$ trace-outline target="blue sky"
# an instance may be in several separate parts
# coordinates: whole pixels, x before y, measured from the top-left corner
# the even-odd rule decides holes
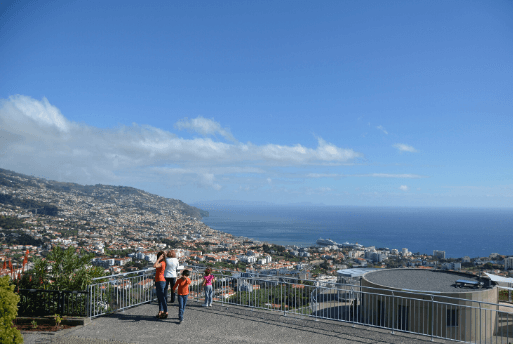
[[[334,205],[396,206],[513,207],[513,67],[513,1],[211,1],[177,2],[107,1],[1,1],[0,12],[0,167],[58,181],[132,186],[190,203],[213,200],[268,201],[278,203],[310,202]]]

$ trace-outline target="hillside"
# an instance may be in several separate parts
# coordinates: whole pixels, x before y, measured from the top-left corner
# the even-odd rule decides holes
[[[132,187],[104,185],[100,184],[92,185],[82,185],[74,183],[59,182],[22,174],[0,168],[0,188],[5,192],[0,194],[0,204],[20,207],[32,212],[52,216],[62,216],[69,211],[69,207],[77,207],[82,208],[90,203],[97,206],[102,205],[111,208],[115,207],[117,212],[122,212],[124,208],[129,209],[137,209],[141,211],[162,215],[171,211],[176,211],[182,214],[199,220],[208,215],[208,212],[189,205],[179,200],[158,196]],[[62,204],[64,199],[66,204]]]

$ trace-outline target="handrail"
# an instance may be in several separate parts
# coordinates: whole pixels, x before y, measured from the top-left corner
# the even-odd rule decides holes
[[[327,319],[388,329],[393,332],[397,331],[466,342],[495,341],[513,337],[513,330],[509,330],[509,324],[513,324],[513,306],[495,303],[447,296],[434,293],[371,287],[348,284],[329,283],[323,285],[309,279],[307,284],[298,283],[298,278],[283,276],[255,274],[219,269],[214,272],[217,281],[213,284],[214,300],[224,306],[234,305],[269,311],[279,311],[285,316],[290,314],[317,319]],[[155,294],[153,277],[154,269],[150,269],[102,277],[106,281],[93,284],[88,287],[90,318],[114,311],[124,309],[155,300]],[[203,266],[188,265],[192,282],[189,297],[192,301],[200,302],[204,300],[201,284]],[[114,279],[117,283],[112,285]]]

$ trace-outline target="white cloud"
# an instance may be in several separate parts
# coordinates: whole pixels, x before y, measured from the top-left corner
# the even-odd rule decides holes
[[[324,195],[332,192],[333,190],[332,188],[328,187],[321,187],[313,188],[307,187],[303,189],[298,189],[294,190],[299,194],[310,195]]]
[[[328,143],[321,138],[318,138],[318,145],[316,149],[307,148],[299,144],[292,146],[286,146],[273,144],[269,144],[260,147],[256,147],[249,144],[249,149],[253,148],[255,151],[255,158],[270,162],[274,162],[279,164],[296,165],[321,164],[319,163],[330,162],[342,163],[364,156],[360,153],[356,152],[351,149],[345,149],[337,147],[335,145]]]
[[[402,185],[398,188],[403,191],[408,191],[409,189],[410,188],[406,185]]]
[[[179,121],[177,127],[196,131],[206,135],[218,134],[234,142],[220,142],[214,137],[203,137],[187,139],[168,131],[150,126],[135,124],[108,129],[102,129],[70,121],[53,105],[45,98],[38,100],[25,96],[14,96],[0,101],[0,166],[22,173],[33,174],[49,179],[87,184],[112,183],[123,185],[133,184],[135,180],[142,182],[161,182],[172,186],[192,185],[219,190],[223,187],[220,176],[230,174],[265,174],[270,166],[285,166],[342,165],[363,155],[353,150],[342,148],[318,138],[317,147],[311,148],[300,145],[279,145],[275,144],[259,145],[235,142],[230,132],[215,121],[202,118]]]
[[[413,174],[396,174],[376,173],[371,173],[373,174],[361,175],[362,176],[374,177],[385,178],[405,178],[409,179],[426,178],[426,176],[419,175]]]
[[[212,187],[213,189],[218,191],[219,190],[222,188],[220,184],[215,183],[215,176],[212,174],[210,173],[206,173],[202,175],[202,186]]]
[[[186,129],[197,132],[205,136],[219,134],[229,141],[235,142],[238,141],[234,138],[229,129],[222,128],[220,124],[212,119],[207,119],[201,116],[191,119],[185,118],[179,121],[175,124],[175,128],[181,130]]]
[[[268,178],[266,179],[267,183],[271,185],[272,183],[272,179],[270,178]]]
[[[382,173],[360,174],[330,174],[314,173],[310,173],[305,176],[311,178],[331,178],[354,177],[366,177],[389,178],[402,178],[411,179],[426,178],[426,176],[419,175],[413,174],[390,174]]]
[[[26,126],[30,129],[35,126],[43,130],[56,130],[61,133],[69,132],[70,123],[67,120],[61,113],[59,109],[49,103],[45,97],[40,101],[35,101],[29,97],[21,95],[11,96],[8,100],[4,99],[0,100],[0,105],[2,108],[2,115],[0,119],[3,127],[9,127],[18,130]]]
[[[413,147],[405,144],[401,144],[397,143],[399,144],[395,144],[392,146],[396,148],[401,152],[417,152],[417,150]]]
[[[306,177],[311,178],[336,178],[345,177],[348,175],[340,174],[332,174],[314,173],[310,173],[306,175]]]
[[[375,127],[380,130],[387,135],[388,135],[388,132],[387,131],[383,126],[379,125],[380,126]]]

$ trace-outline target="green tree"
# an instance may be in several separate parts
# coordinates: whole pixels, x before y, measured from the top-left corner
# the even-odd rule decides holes
[[[23,338],[19,330],[13,327],[13,322],[17,316],[17,307],[20,297],[14,293],[14,285],[9,285],[9,276],[0,277],[0,343],[23,343]]]
[[[91,266],[91,260],[95,254],[89,254],[82,251],[78,255],[75,248],[70,246],[65,250],[58,246],[54,246],[45,259],[37,259],[34,264],[34,269],[36,280],[43,284],[44,289],[69,290],[84,290],[91,282],[92,278],[100,277],[104,276],[103,268],[99,267]]]
[[[327,260],[325,260],[318,266],[322,269],[326,270],[330,268],[329,264],[328,264]]]
[[[492,263],[489,262],[487,263],[483,265],[482,264],[482,269],[486,269],[489,270],[493,269],[493,267]]]

